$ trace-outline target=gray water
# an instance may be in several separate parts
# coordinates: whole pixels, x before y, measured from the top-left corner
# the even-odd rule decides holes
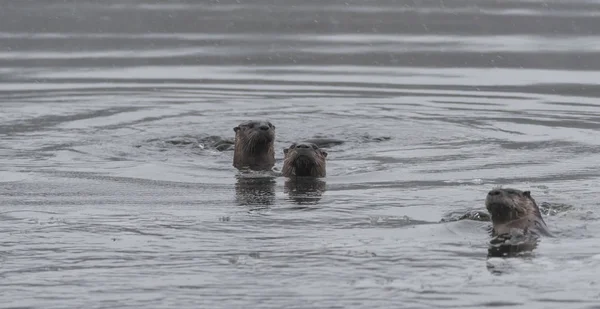
[[[600,173],[600,71],[600,1],[319,1],[315,0],[245,1],[22,1],[0,1],[0,308],[432,308],[437,307],[600,308],[600,217],[596,211]],[[281,167],[284,148],[294,141],[314,137],[338,138],[346,143],[328,146],[327,178],[303,185],[262,174],[241,176],[232,166],[232,153],[210,147],[213,140],[233,138],[233,127],[247,119],[269,119],[277,128],[277,168]],[[489,221],[452,220],[468,211],[483,210],[486,192],[499,185],[531,191],[538,204],[556,205],[543,216],[556,238],[544,238],[531,256],[519,258],[487,258]]]

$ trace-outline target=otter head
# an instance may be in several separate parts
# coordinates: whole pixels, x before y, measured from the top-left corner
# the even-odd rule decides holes
[[[326,158],[328,153],[312,143],[293,143],[290,147],[284,150],[284,164],[282,170],[285,177],[297,176],[326,177]]]
[[[250,151],[254,150],[252,146],[260,144],[268,144],[273,142],[275,138],[275,126],[268,121],[246,121],[241,123],[237,126],[233,128],[236,135],[236,142],[238,141],[246,148]]]
[[[522,191],[515,189],[507,188],[505,189],[494,189],[489,191],[485,202],[486,208],[490,213],[493,223],[498,224],[506,223],[523,218],[535,212],[538,209],[531,195],[530,191]]]
[[[273,167],[275,162],[274,153],[275,126],[268,121],[246,121],[233,128],[235,135],[234,160],[234,166],[238,168],[248,167],[254,170],[267,170]]]
[[[553,236],[548,230],[540,211],[535,201],[531,196],[530,191],[522,191],[515,189],[508,188],[504,189],[494,189],[488,192],[485,205],[491,216],[492,224],[492,236],[494,236],[490,243],[490,247],[488,251],[488,256],[510,256],[533,250],[537,245],[538,236]]]
[[[521,191],[516,189],[506,188],[504,189],[494,189],[489,191],[485,202],[486,208],[491,216],[493,227],[495,234],[501,234],[507,232],[512,228],[525,229],[529,229],[535,227],[545,228],[545,223],[542,218],[540,211],[535,201],[531,196],[530,191]]]

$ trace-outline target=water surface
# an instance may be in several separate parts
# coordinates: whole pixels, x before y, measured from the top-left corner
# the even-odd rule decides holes
[[[600,296],[596,271],[600,266],[600,217],[596,214],[600,156],[599,61],[599,1],[296,1],[183,1],[173,2],[89,1],[0,1],[0,231],[3,236],[0,249],[0,305],[4,308],[426,308],[438,307],[599,308]],[[247,119],[270,119],[277,127],[277,168],[281,167],[284,147],[297,140],[322,136],[346,141],[328,148],[328,176],[320,182],[300,184],[264,175],[239,176],[231,164],[233,152],[214,149],[210,141],[232,138],[235,125]],[[471,220],[440,222],[453,214],[482,209],[486,193],[498,185],[530,190],[539,204],[563,205],[544,218],[557,238],[543,239],[531,258],[487,259],[488,223]]]

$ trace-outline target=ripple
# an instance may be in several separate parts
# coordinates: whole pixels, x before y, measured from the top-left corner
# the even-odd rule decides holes
[[[594,271],[598,266],[600,221],[594,210],[597,205],[599,104],[596,1],[481,1],[400,3],[384,0],[376,5],[354,1],[322,1],[167,3],[109,1],[103,4],[82,1],[5,2],[0,11],[0,230],[6,236],[0,247],[2,302],[6,307],[191,308],[201,303],[212,308],[250,307],[271,308],[335,308],[528,307],[537,308],[594,306],[599,296]],[[301,186],[273,173],[240,174],[231,166],[233,151],[215,143],[234,140],[233,129],[241,120],[269,118],[277,127],[275,148],[276,168],[281,169],[284,147],[297,140],[321,138],[328,153],[327,178]],[[555,238],[543,238],[531,256],[511,259],[486,258],[489,238],[484,198],[496,185],[531,190]]]

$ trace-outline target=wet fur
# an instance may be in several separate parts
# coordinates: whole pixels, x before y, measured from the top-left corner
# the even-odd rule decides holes
[[[488,194],[485,204],[487,209],[491,216],[492,222],[492,236],[494,236],[511,233],[511,229],[517,229],[527,233],[531,232],[538,235],[551,236],[535,201],[531,196],[530,191],[522,191],[515,189],[508,188],[504,189],[492,189]]]
[[[234,155],[233,160],[233,166],[239,169],[248,168],[252,170],[271,170],[275,162],[274,142],[275,138],[275,126],[267,121],[247,121],[241,123],[233,129],[235,133]],[[261,130],[260,126],[268,126],[269,130]]]
[[[299,176],[301,177],[305,176],[310,177],[326,177],[326,158],[328,153],[312,143],[293,143],[290,147],[284,150],[284,162],[282,170],[282,174],[286,177],[295,177]]]

